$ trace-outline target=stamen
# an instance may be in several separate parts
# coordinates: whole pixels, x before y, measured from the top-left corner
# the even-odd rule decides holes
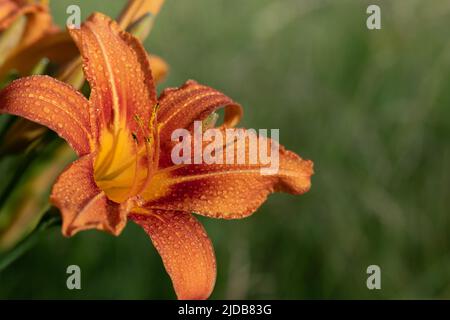
[[[137,123],[142,136],[144,137],[145,143],[145,148],[147,156],[147,175],[146,180],[142,186],[143,189],[146,185],[147,185],[149,180],[151,177],[153,171],[151,166],[153,162],[152,160],[153,154],[151,146],[152,141],[151,137],[147,135],[143,123],[142,119],[137,115],[135,115],[134,118],[135,119]],[[153,114],[152,117],[153,119]]]
[[[126,198],[130,198],[134,193],[134,191],[136,188],[138,178],[139,162],[139,151],[138,153],[139,147],[137,137],[134,140],[135,134],[136,133],[132,133],[135,144],[136,152],[135,151],[136,156],[135,161],[135,171],[132,183],[128,193],[127,194]]]

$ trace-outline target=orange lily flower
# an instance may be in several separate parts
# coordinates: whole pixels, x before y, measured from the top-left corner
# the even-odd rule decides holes
[[[30,46],[26,46],[22,49],[16,48],[15,53],[2,65],[0,56],[0,80],[12,69],[18,70],[21,75],[27,75],[32,68],[44,57],[62,66],[56,74],[56,78],[73,86],[78,89],[82,87],[85,81],[82,70],[82,61],[78,49],[67,31],[59,31],[57,27],[52,27],[52,33],[45,33],[45,37],[41,38]],[[142,41],[148,37],[156,18],[166,0],[129,0],[117,19],[119,25],[123,30],[127,29]],[[22,150],[46,132],[45,128],[23,119],[15,122],[8,130],[3,143],[0,147],[0,155],[15,153]],[[31,4],[25,5],[27,1],[21,0],[0,0],[0,26],[2,21],[1,17],[2,1],[4,1],[5,17],[9,17],[7,21],[14,21],[14,17],[18,16],[22,13],[38,8],[48,15],[47,1],[40,0],[42,5]],[[153,78],[156,83],[162,82],[168,73],[169,68],[167,63],[157,55],[150,54],[149,57]],[[24,5],[20,12],[19,5],[12,6],[17,2]],[[32,25],[39,30],[43,29],[38,26]],[[7,11],[13,12],[9,15],[5,14]],[[10,23],[4,23],[5,26],[10,26]],[[31,3],[35,0],[26,0]],[[32,22],[39,19],[31,19]],[[0,40],[0,49],[2,48]],[[16,8],[15,12],[12,8]]]
[[[204,229],[191,213],[210,217],[231,219],[249,216],[262,204],[270,193],[277,191],[301,194],[310,189],[310,178],[313,173],[312,163],[281,147],[279,153],[279,169],[277,174],[261,175],[259,169],[262,165],[174,164],[169,160],[172,146],[171,133],[178,128],[191,129],[194,120],[204,120],[218,108],[225,106],[225,118],[221,130],[235,126],[242,115],[241,106],[215,89],[190,81],[179,88],[166,89],[157,99],[147,54],[138,40],[120,29],[116,23],[104,15],[95,13],[78,29],[71,29],[70,33],[81,51],[85,75],[92,89],[89,101],[71,87],[48,76],[34,76],[17,80],[0,93],[0,112],[18,115],[46,126],[55,131],[69,143],[79,156],[58,178],[52,190],[51,201],[61,212],[63,219],[62,231],[65,236],[70,236],[81,230],[98,229],[118,235],[130,219],[140,225],[150,237],[161,257],[179,299],[206,299],[211,293],[216,279],[216,265],[213,247]]]

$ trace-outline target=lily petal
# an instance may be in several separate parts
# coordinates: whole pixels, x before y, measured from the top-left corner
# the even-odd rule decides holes
[[[88,229],[97,229],[109,232],[115,235],[119,235],[126,223],[126,218],[127,212],[123,205],[116,204],[108,199],[104,193],[99,189],[95,183],[93,175],[93,154],[83,157],[72,163],[58,178],[53,188],[50,200],[61,212],[63,219],[62,233],[66,236],[71,236],[80,231]]]
[[[162,144],[168,142],[173,131],[180,128],[189,128],[195,120],[203,120],[218,108],[225,106],[225,110],[224,127],[233,127],[239,122],[242,115],[242,107],[230,98],[215,89],[202,85],[192,80],[188,80],[181,88],[169,88],[164,90],[159,99],[158,120],[158,124],[160,132],[160,139]]]
[[[95,107],[99,124],[99,129],[113,129],[117,132],[127,126],[137,137],[142,138],[141,132],[137,118],[144,124],[148,124],[152,108],[156,105],[156,94],[149,63],[147,53],[138,40],[129,34],[121,31],[116,22],[101,13],[95,13],[78,29],[69,30],[81,53],[84,61],[84,72],[92,90],[90,100]]]
[[[175,210],[187,212],[193,212],[203,215],[216,218],[235,219],[245,217],[252,214],[266,199],[270,193],[280,191],[295,194],[301,194],[307,192],[310,188],[313,171],[313,161],[304,160],[294,153],[279,145],[279,166],[277,172],[262,174],[262,169],[269,167],[259,162],[252,165],[249,159],[250,142],[245,144],[246,160],[243,164],[226,164],[225,154],[223,164],[182,164],[162,169],[156,172],[149,186],[142,195],[143,201],[140,205],[150,209]],[[257,138],[260,144],[262,138],[270,146],[271,140],[261,136]],[[238,140],[228,146],[237,150]],[[226,152],[224,146],[222,152]]]
[[[179,299],[207,299],[211,293],[215,283],[216,275],[216,264],[214,252],[211,242],[206,233],[202,225],[190,214],[180,212],[166,211],[155,211],[146,215],[138,214],[129,215],[131,219],[142,227],[149,236],[161,256],[165,267],[172,280],[174,288]]]
[[[8,113],[20,116],[43,125],[49,128],[57,133],[69,143],[79,156],[87,154],[91,151],[92,139],[90,134],[89,107],[88,101],[79,93],[70,86],[47,76],[30,76],[32,77],[22,78],[13,82],[0,92],[0,113]]]
[[[58,73],[57,78],[62,81],[70,84],[77,88],[81,88],[84,83],[84,76],[82,68],[82,61],[81,57],[77,57],[65,65]],[[169,68],[168,64],[164,60],[158,56],[154,55],[149,55],[149,60],[151,68],[153,78],[156,83],[163,81],[168,72]],[[53,57],[52,61],[56,61],[57,57]],[[69,41],[73,44],[72,40]]]

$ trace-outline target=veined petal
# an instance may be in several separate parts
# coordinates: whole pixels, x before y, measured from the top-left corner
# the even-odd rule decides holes
[[[224,147],[216,155],[223,155],[223,164],[182,164],[162,169],[156,172],[149,186],[143,194],[141,206],[151,209],[174,210],[193,212],[210,217],[230,219],[241,218],[252,214],[266,199],[270,193],[278,191],[294,194],[301,194],[307,192],[310,188],[313,171],[313,161],[304,160],[294,153],[286,150],[279,145],[279,162],[277,171],[265,171],[270,167],[270,163],[263,164],[261,156],[257,155],[256,160],[252,163],[250,156],[251,146],[250,139],[253,135],[249,134],[243,138],[246,142],[244,146],[245,157],[241,164],[237,161],[240,138]],[[266,143],[268,151],[273,142],[267,138],[254,136],[260,146]],[[226,156],[229,149],[234,149],[234,160],[227,162]],[[205,143],[202,152],[207,147]]]
[[[119,235],[126,223],[126,218],[127,212],[124,206],[114,203],[107,198],[103,191],[98,188],[94,180],[93,173],[93,154],[83,157],[71,164],[59,177],[53,187],[52,193],[50,198],[52,203],[61,211],[63,222],[62,231],[65,236],[71,236],[82,230],[91,229],[97,229],[109,232],[115,235]]]
[[[158,122],[161,143],[165,143],[169,141],[172,133],[175,129],[184,128],[190,128],[192,124],[195,120],[203,120],[214,111],[219,108],[225,106],[225,112],[224,127],[233,127],[238,123],[242,115],[242,108],[230,98],[215,89],[199,84],[192,80],[188,80],[181,88],[169,88],[164,90],[159,99]]]
[[[156,104],[156,94],[149,63],[147,53],[138,40],[129,34],[120,30],[117,24],[109,18],[96,12],[79,29],[70,29],[70,33],[80,50],[84,61],[83,67],[87,79],[91,87],[91,95],[90,100],[95,107],[99,124],[99,129],[109,129],[117,132],[126,128],[142,140],[142,132],[137,119],[146,126],[148,126],[151,113]]]
[[[180,212],[164,211],[153,211],[146,215],[140,214],[133,214],[129,216],[133,221],[140,225],[150,237],[154,245],[162,258],[164,265],[173,283],[174,288],[179,299],[207,299],[211,293],[215,283],[216,275],[216,264],[214,252],[211,242],[201,224],[190,214]]]
[[[77,87],[81,87],[84,82],[84,75],[82,69],[82,61],[81,57],[77,57],[65,65],[60,71],[56,77],[64,82],[69,83]],[[158,56],[154,55],[149,55],[149,60],[151,68],[153,78],[156,84],[163,81],[167,73],[169,68],[167,63],[163,59]],[[71,39],[69,40],[73,43]]]
[[[79,156],[84,155],[92,151],[93,147],[93,143],[90,132],[90,127],[88,107],[88,101],[79,93],[70,86],[47,76],[33,76],[16,80],[0,92],[0,113],[8,113],[23,117],[34,122],[44,125],[57,133],[69,143]]]

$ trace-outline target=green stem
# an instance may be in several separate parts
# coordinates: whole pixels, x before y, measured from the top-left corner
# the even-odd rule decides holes
[[[23,240],[16,246],[10,250],[0,255],[0,272],[5,269],[29,250],[36,244],[41,237],[44,231],[49,229],[54,226],[57,226],[61,224],[61,220],[60,216],[55,208],[50,208],[46,213],[36,228]]]
[[[11,194],[12,191],[16,185],[20,182],[22,177],[33,164],[34,164],[41,147],[50,144],[55,134],[49,133],[40,138],[36,141],[34,147],[33,145],[28,148],[28,150],[24,150],[25,154],[24,157],[19,160],[17,166],[11,179],[7,183],[0,194],[0,206],[3,206],[5,202]]]
[[[31,165],[31,161],[27,158],[20,161],[13,175],[0,195],[0,205],[3,205],[5,201],[6,201],[14,187],[20,180],[22,176],[30,166]]]

